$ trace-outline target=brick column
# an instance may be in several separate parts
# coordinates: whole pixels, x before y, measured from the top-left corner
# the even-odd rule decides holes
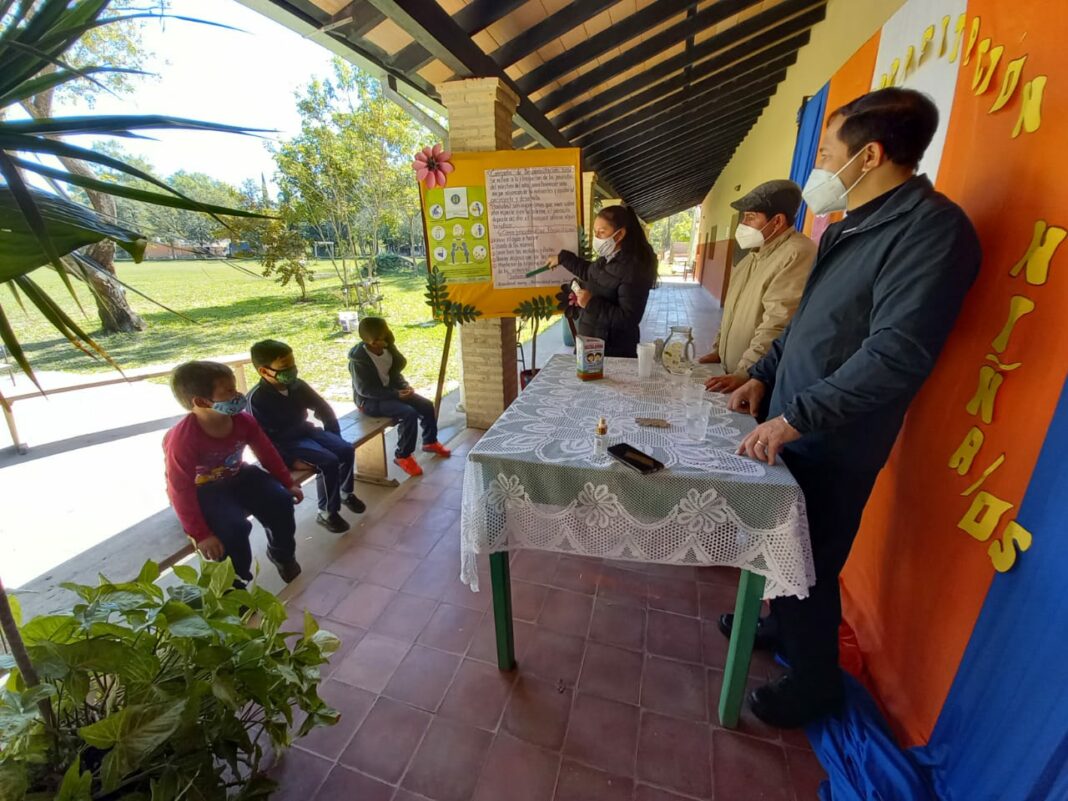
[[[516,396],[518,391],[515,318],[498,318],[479,321],[459,326],[464,404],[469,428],[488,429]],[[448,113],[450,146],[453,152],[503,150],[512,148],[512,121],[519,99],[508,86],[496,78],[475,78],[447,82],[437,87]]]

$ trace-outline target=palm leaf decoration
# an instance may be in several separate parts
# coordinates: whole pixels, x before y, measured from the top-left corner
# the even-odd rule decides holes
[[[434,403],[436,413],[440,408],[452,339],[455,326],[473,322],[483,314],[475,306],[450,300],[447,278],[441,270],[435,267],[429,267],[425,296],[427,305],[431,308],[434,317],[446,325],[446,334],[443,346]]]
[[[80,135],[137,138],[151,130],[192,130],[248,134],[256,130],[165,116],[85,115],[39,119],[12,119],[12,109],[37,95],[75,81],[97,81],[97,76],[130,70],[93,65],[79,69],[68,64],[63,57],[83,35],[94,29],[139,18],[165,16],[195,22],[203,21],[150,12],[107,14],[111,0],[0,0],[0,283],[7,284],[20,305],[28,299],[71,344],[118,367],[28,274],[46,265],[56,269],[74,296],[68,273],[83,274],[94,266],[76,250],[108,238],[140,262],[147,243],[146,236],[102,217],[89,208],[35,188],[40,183],[75,186],[113,196],[212,215],[225,224],[221,217],[265,215],[202,203],[169,187],[166,183],[118,159],[65,142],[62,137]],[[42,159],[71,158],[119,171],[151,184],[154,190],[133,188],[77,174]],[[0,339],[21,367],[36,384],[33,371],[0,303]]]
[[[556,297],[551,295],[544,295],[525,300],[514,310],[515,315],[526,322],[530,322],[532,326],[532,335],[531,344],[532,348],[531,365],[531,371],[536,373],[536,346],[540,325],[543,320],[548,320],[559,311]]]

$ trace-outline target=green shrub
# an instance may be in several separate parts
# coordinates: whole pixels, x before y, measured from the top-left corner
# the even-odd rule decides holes
[[[171,799],[209,800],[266,797],[275,785],[263,772],[263,758],[272,747],[277,752],[291,745],[295,725],[298,738],[317,726],[334,724],[339,716],[318,697],[319,667],[340,642],[305,613],[303,632],[280,632],[287,615],[284,605],[270,592],[254,584],[246,589],[233,589],[234,570],[228,561],[173,569],[181,583],[164,591],[156,583],[160,568],[149,561],[134,582],[112,583],[103,578],[99,586],[65,585],[81,599],[70,614],[40,616],[20,626],[21,638],[41,683],[30,688],[10,657],[0,655],[0,670],[12,671],[0,692],[0,799],[167,801]]]
[[[375,258],[376,271],[380,273],[397,272],[411,272],[415,270],[415,264],[410,258],[394,253],[379,253]]]

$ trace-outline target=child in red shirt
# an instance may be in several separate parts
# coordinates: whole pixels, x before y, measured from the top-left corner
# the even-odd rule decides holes
[[[257,422],[245,411],[246,397],[236,389],[234,374],[227,365],[206,361],[192,361],[176,367],[170,382],[177,401],[191,412],[163,437],[168,495],[184,530],[205,558],[218,561],[230,558],[238,578],[251,581],[250,514],[258,519],[267,533],[268,557],[288,584],[302,572],[295,558],[295,525],[293,504],[304,500],[301,488],[294,481],[281,457]],[[243,451],[249,445],[265,469],[243,463]]]

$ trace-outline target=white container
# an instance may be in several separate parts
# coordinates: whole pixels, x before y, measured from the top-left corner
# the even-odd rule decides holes
[[[652,379],[655,361],[655,353],[656,347],[655,343],[640,343],[637,347],[638,370],[639,378],[644,379]]]

